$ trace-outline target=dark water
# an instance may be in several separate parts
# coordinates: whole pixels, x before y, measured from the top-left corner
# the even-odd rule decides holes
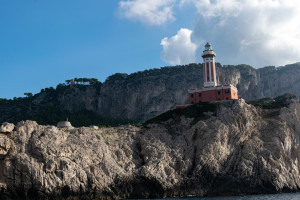
[[[182,198],[176,200],[300,200],[300,193],[286,193],[284,194],[276,194],[258,195],[249,195],[233,196],[215,197],[200,197]],[[163,200],[168,200],[166,199],[165,199]],[[171,200],[170,198],[169,200]],[[174,200],[173,198],[172,200]]]

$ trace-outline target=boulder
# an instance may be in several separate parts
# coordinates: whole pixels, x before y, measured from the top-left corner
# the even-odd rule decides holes
[[[95,130],[97,130],[100,128],[98,126],[92,125],[88,127]]]
[[[60,128],[73,128],[70,122],[68,121],[60,121],[59,123],[58,121],[57,127]]]
[[[5,133],[9,133],[13,131],[15,126],[14,125],[14,124],[6,122],[4,122],[0,128],[0,132]]]
[[[0,137],[0,159],[1,159],[6,155],[7,155],[8,152],[11,146],[11,142],[9,138],[5,135],[1,134]]]

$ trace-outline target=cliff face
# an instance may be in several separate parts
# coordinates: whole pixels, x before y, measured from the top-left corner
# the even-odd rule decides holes
[[[42,126],[32,121],[21,122],[14,128],[9,124],[4,124],[0,130],[4,131],[0,136],[0,182],[2,187],[8,189],[1,192],[1,197],[8,196],[12,198],[18,196],[38,197],[43,198],[47,195],[66,197],[70,195],[82,196],[91,198],[166,197],[193,195],[204,195],[275,192],[286,191],[297,191],[300,187],[300,174],[299,170],[300,148],[300,105],[297,101],[292,99],[288,107],[269,109],[261,109],[245,103],[244,100],[235,100],[219,103],[214,112],[204,113],[206,117],[198,121],[174,113],[170,119],[163,120],[159,123],[150,123],[140,128],[129,126],[124,126],[116,128],[59,128],[52,126]]]
[[[203,68],[201,64],[193,64],[186,66],[180,66],[151,70],[136,73],[131,75],[116,76],[111,76],[102,86],[98,94],[96,92],[92,93],[85,93],[84,95],[88,101],[82,98],[73,98],[71,92],[66,101],[59,100],[62,109],[74,110],[83,106],[76,106],[66,107],[65,105],[75,101],[80,105],[84,105],[84,108],[92,110],[102,115],[117,118],[124,118],[144,121],[160,114],[174,107],[179,104],[186,104],[188,99],[187,90],[191,88],[202,87],[203,83]],[[273,97],[281,95],[288,92],[300,97],[300,91],[296,88],[300,88],[300,65],[296,64],[278,68],[272,67],[261,68],[257,70],[246,65],[217,67],[218,84],[232,84],[238,88],[239,92],[239,96],[247,101],[267,97]]]
[[[203,69],[201,64],[191,64],[186,66],[164,67],[166,68],[148,70],[129,75],[125,74],[116,74],[110,77],[102,84],[96,86],[90,85],[63,86],[55,90],[49,90],[38,94],[31,98],[28,103],[19,105],[18,102],[14,103],[0,105],[0,110],[2,114],[0,117],[0,122],[8,121],[11,119],[15,119],[14,121],[33,119],[40,111],[43,106],[52,106],[59,110],[65,110],[72,113],[83,110],[87,110],[103,116],[114,118],[129,119],[137,121],[145,121],[170,109],[179,104],[187,104],[187,89],[203,86]],[[239,97],[244,98],[246,101],[260,98],[277,96],[288,92],[300,97],[300,65],[296,64],[278,68],[272,67],[267,67],[259,69],[255,69],[247,65],[229,66],[221,67],[218,63],[217,68],[218,84],[232,84],[238,88],[239,92]],[[20,116],[17,120],[15,116]]]

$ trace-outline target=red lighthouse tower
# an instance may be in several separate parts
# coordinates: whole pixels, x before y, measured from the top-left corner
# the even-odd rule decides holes
[[[212,47],[208,42],[205,46],[205,50],[203,52],[202,56],[204,60],[203,66],[204,72],[204,87],[213,87],[217,86],[216,78],[215,61],[216,54],[215,53],[212,49]]]
[[[205,50],[203,51],[202,56],[204,61],[203,65],[204,81],[204,87],[202,88],[197,88],[188,90],[189,96],[189,104],[192,104],[200,102],[213,102],[222,100],[237,99],[238,99],[238,93],[237,88],[230,84],[224,85],[218,85],[217,82],[215,63],[215,59],[216,55],[214,51],[213,52],[212,47],[208,42],[205,46]]]

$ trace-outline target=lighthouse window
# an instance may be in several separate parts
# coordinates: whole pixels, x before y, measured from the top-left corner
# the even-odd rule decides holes
[[[231,93],[230,92],[227,88],[225,91],[225,94]]]
[[[193,96],[195,95],[191,94],[191,98],[195,97]]]
[[[199,97],[201,97],[201,93],[199,93]]]
[[[218,91],[218,95],[220,95],[220,91]]]

